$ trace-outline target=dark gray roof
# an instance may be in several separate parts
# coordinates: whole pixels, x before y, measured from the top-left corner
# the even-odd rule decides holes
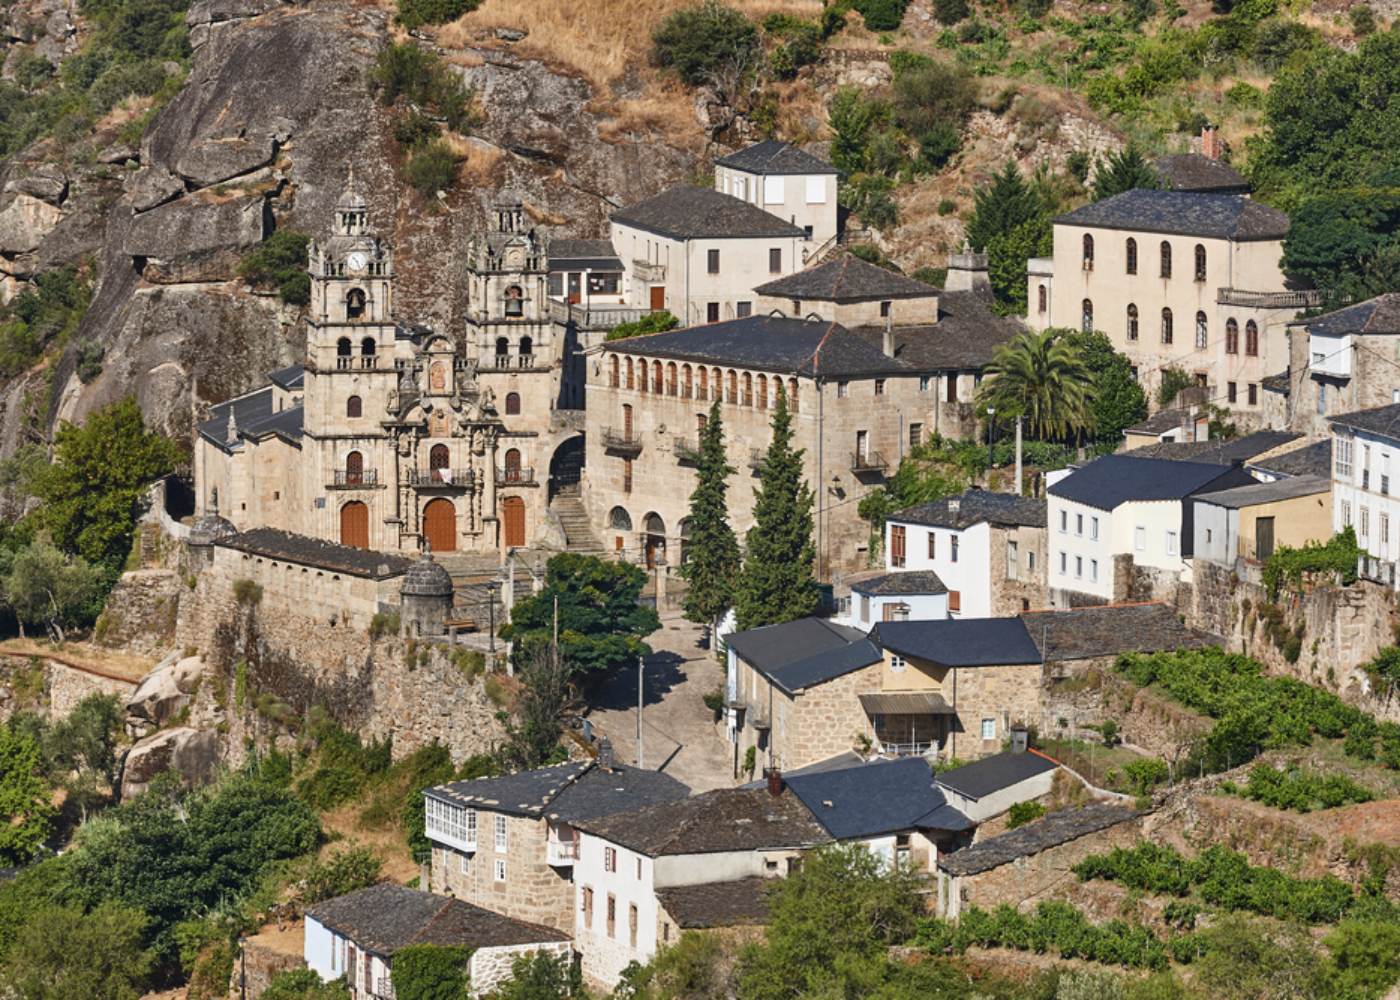
[[[1187,153],[1162,156],[1155,161],[1157,174],[1166,188],[1179,191],[1188,191],[1244,194],[1250,190],[1249,182],[1237,171],[1224,161],[1196,153]]]
[[[894,572],[851,583],[852,591],[875,596],[890,596],[936,594],[946,593],[947,588],[934,571],[929,570]]]
[[[1047,522],[1047,504],[1045,498],[1033,498],[973,488],[957,496],[931,501],[898,512],[889,516],[888,521],[961,530],[983,522],[1006,525],[1045,527]]]
[[[1253,432],[1242,437],[1194,442],[1163,442],[1132,449],[1121,454],[1135,458],[1148,458],[1231,466],[1265,453],[1302,437],[1298,432],[1264,430]]]
[[[893,760],[872,762],[863,766],[797,776],[787,776],[787,785],[835,840],[861,839],[917,829],[956,831],[969,829],[976,824],[950,805],[936,783],[928,763],[919,757],[906,757]]]
[[[403,575],[413,562],[404,556],[368,550],[270,528],[256,528],[217,540],[214,545],[266,558],[296,563],[327,571],[379,580]]]
[[[410,945],[465,946],[472,949],[569,940],[567,934],[551,928],[516,920],[452,898],[389,883],[382,883],[313,905],[305,915],[357,944],[362,949],[385,958]]]
[[[257,439],[271,435],[276,435],[294,444],[299,443],[303,432],[303,407],[299,405],[274,412],[274,387],[270,385],[256,391],[211,407],[208,418],[199,423],[197,430],[202,437],[226,451],[232,450],[227,435],[229,414],[232,410],[239,438]]]
[[[1056,223],[1096,228],[1139,230],[1154,233],[1227,239],[1241,241],[1282,239],[1288,231],[1289,220],[1286,214],[1240,195],[1149,189],[1133,189],[1100,201],[1088,204],[1054,219]]]
[[[1130,453],[1104,456],[1073,472],[1050,487],[1047,493],[1110,512],[1125,502],[1177,500],[1203,489],[1233,470],[1215,464],[1137,457]]]
[[[293,391],[302,388],[304,382],[305,368],[301,363],[277,370],[268,374],[268,380],[274,384],[286,390]]]
[[[1373,433],[1389,437],[1400,439],[1400,404],[1392,404],[1382,407],[1357,411],[1328,418],[1329,424]]]
[[[622,270],[622,263],[609,239],[568,239],[551,239],[548,244],[549,267],[551,271],[570,270]]]
[[[689,795],[689,788],[670,776],[654,771],[619,765],[607,771],[590,761],[572,761],[503,776],[448,783],[428,789],[425,794],[449,803],[517,816],[540,817],[571,823],[655,804],[680,800]]]
[[[742,318],[605,343],[604,350],[741,367],[812,377],[865,377],[918,374],[912,369],[834,322],[765,315]]]
[[[786,142],[769,139],[716,159],[716,164],[750,173],[780,175],[807,174],[834,174],[839,173],[834,166]]]
[[[808,617],[784,623],[749,630],[729,636],[725,642],[737,656],[779,687],[790,694],[868,666],[882,659],[882,652],[858,629],[837,625],[817,617]]]
[[[869,635],[876,644],[897,654],[950,667],[1039,664],[1042,656],[1019,617],[1000,618],[969,618],[878,623]]]
[[[939,858],[938,867],[953,876],[975,875],[1136,818],[1141,814],[1130,806],[1107,803],[1099,803],[1052,813],[1036,821]]]
[[[443,597],[454,595],[454,584],[448,571],[433,559],[430,553],[425,552],[422,557],[414,562],[405,574],[401,587],[401,594],[411,596]]]
[[[1305,326],[1309,333],[1331,336],[1381,334],[1391,335],[1400,334],[1400,292],[1383,294],[1359,303],[1339,309],[1308,319],[1295,321],[1291,326]]]
[[[992,310],[986,297],[974,291],[939,292],[937,322],[932,324],[894,327],[895,357],[918,372],[954,370],[979,370],[991,361],[997,348],[1013,338],[1024,329],[1015,318],[998,316]],[[852,327],[853,332],[878,349],[882,349],[884,329],[881,325]]]
[[[1261,378],[1260,385],[1264,391],[1275,392],[1288,397],[1291,393],[1291,368],[1286,366],[1283,371]]]
[[[829,842],[831,838],[790,790],[774,796],[765,787],[717,789],[691,798],[578,823],[584,831],[651,857],[803,847]]]
[[[1325,478],[1331,476],[1332,466],[1332,439],[1328,437],[1299,448],[1250,463],[1252,467],[1266,473],[1284,476],[1300,476],[1311,475]]]
[[[1283,478],[1272,482],[1241,486],[1225,490],[1197,495],[1194,500],[1229,509],[1240,509],[1260,504],[1330,493],[1332,484],[1330,479],[1314,475],[1305,475]]]
[[[754,292],[759,295],[805,300],[827,301],[842,303],[913,298],[932,298],[940,294],[938,289],[847,253],[843,253],[828,261],[755,287]]]
[[[1137,424],[1126,429],[1125,433],[1149,434],[1158,435],[1181,426],[1183,419],[1190,420],[1189,411],[1179,408],[1166,408],[1158,411]]]
[[[760,877],[752,877],[739,880],[662,888],[655,893],[667,914],[683,929],[698,929],[766,924],[768,916],[768,891],[776,881]]]
[[[196,546],[209,546],[219,539],[237,534],[237,529],[234,524],[211,509],[193,522],[188,538],[188,544]]]
[[[1023,612],[1020,616],[1031,639],[1046,661],[1086,659],[1130,652],[1152,652],[1223,645],[1220,638],[1186,627],[1173,609],[1162,603],[1143,603],[1084,607],[1073,609]]]
[[[669,189],[654,197],[612,213],[611,221],[676,239],[790,237],[803,237],[803,230],[749,203],[709,188],[682,186]]]
[[[993,755],[964,766],[939,772],[936,776],[937,783],[969,799],[976,800],[1057,768],[1058,762],[1035,751],[1030,750],[1020,753],[1005,752]]]

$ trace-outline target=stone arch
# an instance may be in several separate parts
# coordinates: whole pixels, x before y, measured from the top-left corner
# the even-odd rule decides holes
[[[504,360],[509,354],[510,343],[507,337],[502,336],[497,338],[495,342],[495,355],[499,367],[504,365]]]
[[[630,390],[635,388],[635,375],[633,359],[629,356],[626,360],[625,371],[625,387]]]
[[[533,355],[533,341],[531,337],[527,336],[522,336],[519,342],[518,353],[521,358],[531,358]]]
[[[376,353],[376,342],[374,338],[367,336],[361,340],[360,351],[361,355],[365,357],[373,357]]]
[[[663,393],[663,371],[661,362],[658,360],[653,360],[652,365],[652,393],[659,395]]]
[[[692,367],[688,364],[682,365],[681,380],[681,394],[682,398],[689,399],[693,397],[693,383],[694,377]]]
[[[678,393],[678,368],[675,362],[668,362],[666,370],[666,394],[675,397]]]
[[[759,409],[764,410],[768,409],[769,397],[769,387],[767,375],[761,374],[757,376],[756,391],[756,401]]]
[[[1247,321],[1245,331],[1245,354],[1248,356],[1258,356],[1259,350],[1259,333],[1257,323],[1252,319]]]
[[[363,318],[366,310],[367,300],[366,294],[362,288],[352,288],[346,293],[345,302],[346,319],[355,320]]]
[[[701,365],[698,369],[698,385],[697,398],[704,400],[708,400],[709,396],[709,369]]]
[[[504,312],[507,317],[518,317],[523,316],[523,302],[524,298],[523,289],[518,285],[509,285],[504,292]]]
[[[548,490],[550,500],[561,493],[574,493],[578,491],[585,460],[585,437],[581,433],[566,439],[555,448],[550,460]]]
[[[631,531],[633,527],[631,517],[625,508],[619,505],[612,508],[609,514],[609,527],[615,530],[627,531]]]
[[[615,354],[611,356],[609,369],[610,373],[610,387],[617,388],[620,386],[620,358]]]
[[[655,568],[660,561],[665,560],[666,548],[666,536],[664,519],[654,511],[647,514],[643,520],[643,544],[645,564],[647,568]]]

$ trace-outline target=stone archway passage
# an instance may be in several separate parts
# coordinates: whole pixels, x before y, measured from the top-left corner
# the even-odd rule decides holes
[[[579,488],[585,456],[585,437],[580,434],[565,440],[556,449],[551,458],[548,486],[550,500],[561,493],[576,494]]]
[[[450,500],[443,498],[435,498],[426,504],[423,515],[423,533],[430,551],[435,553],[456,551],[456,520],[455,507]]]
[[[369,512],[366,504],[360,501],[351,501],[343,505],[340,511],[340,540],[342,544],[365,549],[369,549]]]
[[[502,516],[504,528],[504,543],[507,548],[514,547],[521,547],[525,545],[525,505],[523,499],[517,496],[505,497],[501,502]]]

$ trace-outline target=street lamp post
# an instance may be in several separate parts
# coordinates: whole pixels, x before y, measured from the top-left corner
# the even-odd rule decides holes
[[[988,462],[989,484],[990,482],[990,472],[993,465],[993,434],[995,407],[989,406],[987,409],[987,414],[988,422],[987,426],[988,444]]]
[[[638,655],[638,664],[637,712],[636,733],[636,765],[639,769],[643,767],[643,716],[644,694],[644,673],[645,665],[644,656]],[[659,618],[661,608],[660,575],[666,564],[666,560],[662,557],[656,557],[653,562],[655,589],[655,597],[657,613]]]

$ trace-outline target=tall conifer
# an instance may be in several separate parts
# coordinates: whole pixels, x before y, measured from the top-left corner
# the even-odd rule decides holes
[[[727,498],[728,479],[737,470],[727,463],[720,406],[716,399],[711,408],[700,436],[696,486],[690,497],[689,518],[690,531],[682,573],[689,585],[684,601],[684,613],[689,620],[712,627],[734,602],[735,582],[740,561],[739,546],[728,519]]]

